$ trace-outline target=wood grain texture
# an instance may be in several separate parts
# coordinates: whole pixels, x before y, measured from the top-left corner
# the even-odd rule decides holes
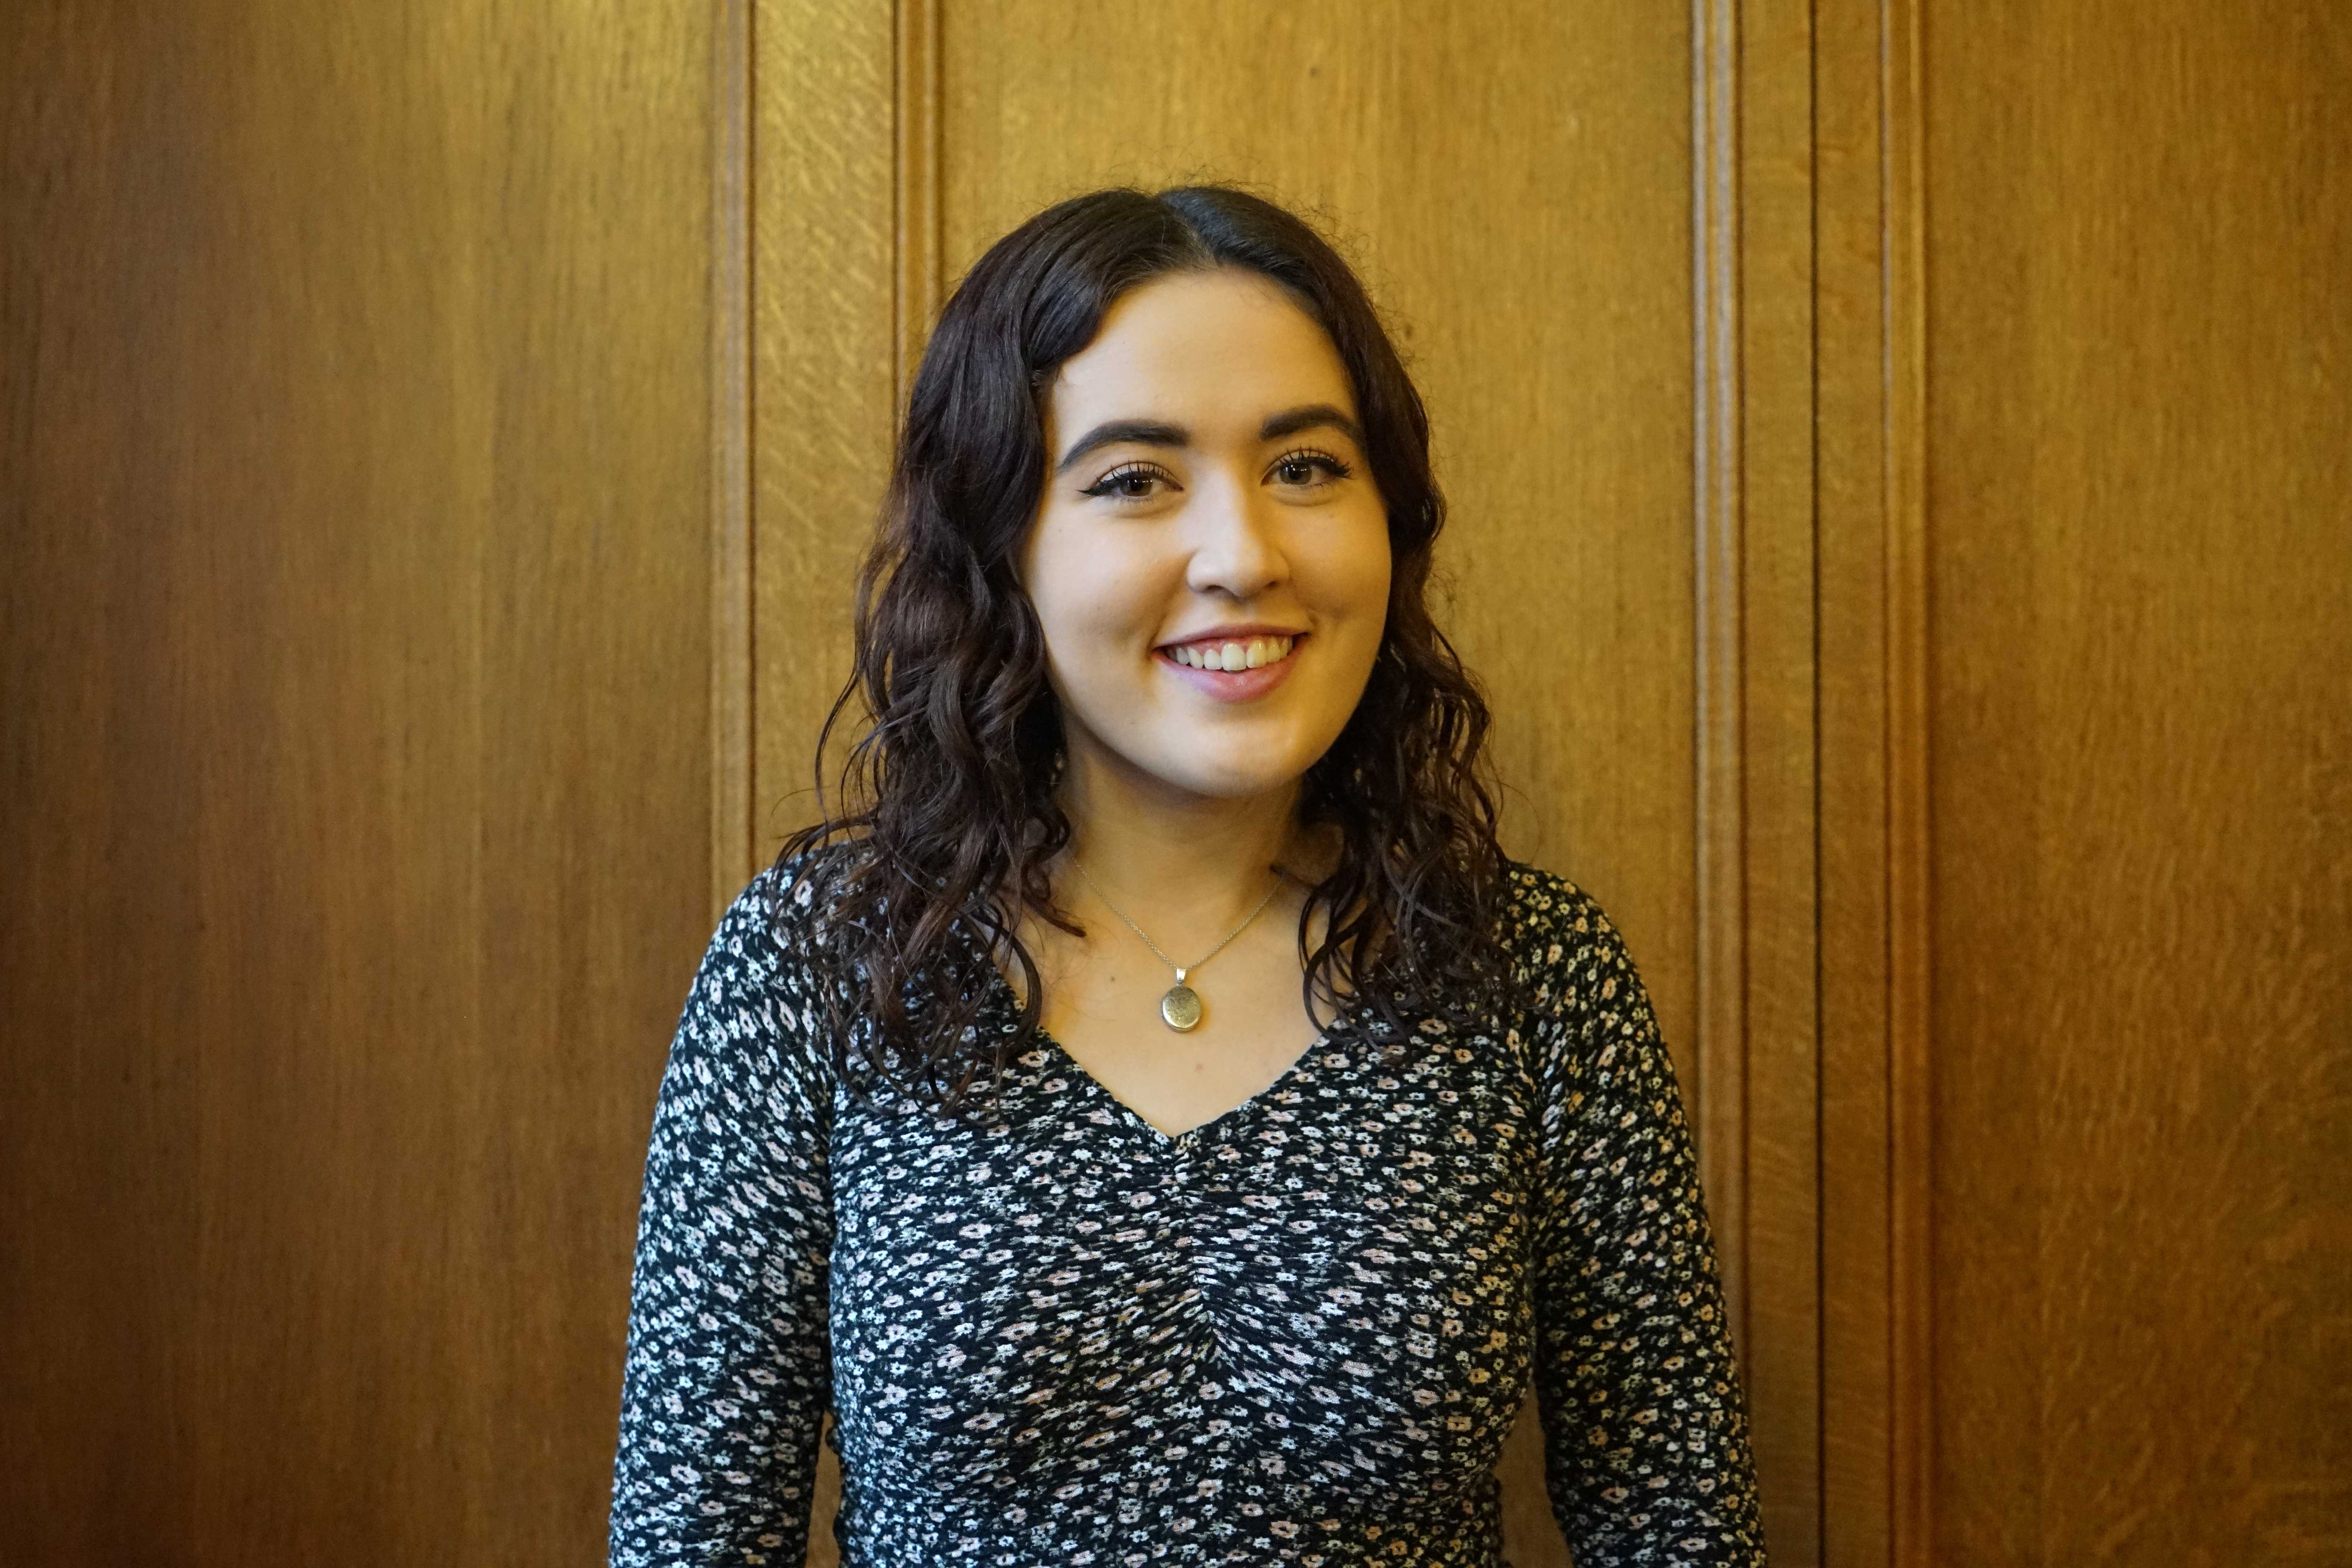
[[[939,0],[895,0],[894,112],[896,294],[894,303],[897,352],[895,392],[898,406],[904,409],[942,296],[940,142],[940,22]]]
[[[1938,1562],[1935,1513],[1935,1411],[1934,1115],[1933,886],[1929,548],[1926,488],[1929,443],[1927,326],[1926,181],[1921,16],[1916,0],[1884,0],[1881,9],[1881,103],[1885,539],[1888,1153],[1890,1536],[1896,1568],[1930,1568]]]
[[[1748,1015],[1744,575],[1745,481],[1742,435],[1739,12],[1730,0],[1693,0],[1691,17],[1693,364],[1695,874],[1697,1100],[1695,1126],[1734,1343],[1747,1343]]]
[[[2352,12],[2317,0],[2255,6],[2099,3],[1926,6],[1928,510],[1934,621],[1936,1560],[2024,1563],[2304,1564],[2352,1559]]]
[[[718,0],[711,9],[710,416],[710,535],[711,895],[713,925],[757,868],[757,823],[751,791],[754,773],[753,543],[751,515],[751,219],[752,0]]]
[[[43,1563],[562,1563],[598,1558],[609,1488],[637,1186],[656,1074],[708,921],[709,30],[699,8],[38,4],[1,12],[0,261],[0,1503],[10,1561]]]
[[[1824,0],[1813,6],[1814,351],[1812,406],[1815,428],[1820,1059],[1818,1152],[1821,1201],[1821,1560],[1833,1568],[1888,1568],[1894,1553],[1892,1191],[1890,1069],[1889,745],[1887,505],[1887,208],[1884,0]]]
[[[853,587],[887,482],[896,430],[898,325],[897,23],[892,7],[855,0],[759,0],[755,15],[754,405],[755,672],[757,689],[754,787],[760,860],[772,858],[785,832],[817,818],[811,762],[822,721],[848,674]]]
[[[1746,1198],[1744,1336],[1740,1342],[1768,1543],[1781,1568],[1810,1568],[1822,1561],[1822,1301],[1821,1080],[1819,793],[1817,662],[1813,22],[1811,4],[1778,0],[1739,6],[1737,25],[1741,500],[1741,787],[1745,1109],[1741,1126]]]

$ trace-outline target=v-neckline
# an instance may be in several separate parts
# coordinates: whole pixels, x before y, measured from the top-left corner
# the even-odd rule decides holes
[[[1034,1038],[1045,1051],[1059,1058],[1076,1077],[1119,1114],[1159,1144],[1171,1151],[1196,1142],[1222,1123],[1238,1119],[1277,1093],[1309,1068],[1312,1059],[1325,1054],[1354,1011],[1357,997],[1351,993],[1339,1006],[1332,1017],[1271,1081],[1222,1112],[1173,1134],[1158,1126],[1113,1091],[1040,1023],[1034,1029]],[[1015,1018],[1021,1004],[1008,978],[992,963],[996,988]]]

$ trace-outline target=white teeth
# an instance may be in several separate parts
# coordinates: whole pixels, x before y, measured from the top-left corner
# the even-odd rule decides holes
[[[1225,643],[1173,645],[1167,651],[1177,662],[1202,670],[1236,672],[1259,668],[1286,658],[1295,647],[1295,638],[1286,637],[1260,637]]]

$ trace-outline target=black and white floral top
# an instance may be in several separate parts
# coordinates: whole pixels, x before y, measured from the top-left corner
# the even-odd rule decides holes
[[[829,1410],[845,1480],[835,1531],[846,1568],[1108,1568],[1220,1563],[1492,1568],[1501,1563],[1496,1458],[1531,1384],[1540,1400],[1551,1499],[1580,1566],[1763,1562],[1744,1414],[1689,1138],[1670,1061],[1622,940],[1590,898],[1562,879],[1515,866],[1504,938],[1531,998],[1528,1012],[1471,1031],[1426,1018],[1408,1043],[1347,1012],[1271,1088],[1201,1128],[1170,1138],[1125,1108],[1047,1038],[1014,1059],[982,1116],[949,1120],[897,1094],[845,1086],[830,1063],[809,930],[822,906],[806,864],[763,874],[726,915],[697,977],[662,1081],[646,1177],[611,1525],[614,1565],[803,1563],[818,1440]],[[988,1026],[1012,1028],[1014,998],[1003,987]]]

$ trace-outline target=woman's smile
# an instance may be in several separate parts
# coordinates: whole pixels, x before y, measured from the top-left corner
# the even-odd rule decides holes
[[[1252,626],[1223,629],[1161,645],[1153,652],[1172,676],[1194,690],[1221,702],[1249,702],[1267,695],[1284,681],[1295,667],[1307,640],[1306,633],[1276,631]]]

